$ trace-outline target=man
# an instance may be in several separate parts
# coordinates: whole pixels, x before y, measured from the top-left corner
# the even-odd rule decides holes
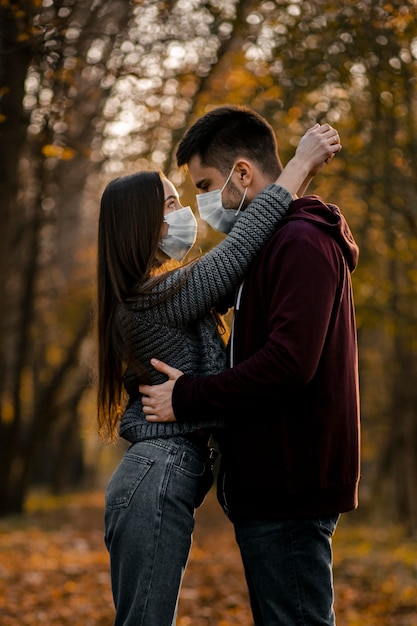
[[[259,255],[238,292],[230,346],[230,369],[211,377],[193,378],[156,360],[151,363],[170,378],[163,386],[140,386],[148,421],[188,421],[214,414],[226,423],[220,438],[221,463],[217,488],[218,498],[234,527],[244,566],[255,626],[335,625],[331,539],[340,515],[358,506],[359,458],[359,403],[356,330],[351,275],[357,264],[358,250],[348,226],[338,208],[313,195],[294,200],[289,212]],[[194,184],[202,193],[221,189],[224,209],[236,212],[245,194],[243,205],[258,193],[259,172],[265,173],[272,183],[280,158],[265,147],[265,139],[256,132],[256,115],[248,109],[226,106],[208,112],[187,131],[177,150],[178,166],[187,165]]]

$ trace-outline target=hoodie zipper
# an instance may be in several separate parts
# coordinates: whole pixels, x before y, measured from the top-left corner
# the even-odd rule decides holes
[[[236,297],[234,308],[230,341],[230,367],[234,367],[235,361],[235,343],[234,345],[235,337],[235,322],[238,312],[240,308],[241,297],[244,284],[244,280],[239,287]]]
[[[234,308],[234,312],[233,316],[231,333],[230,340],[230,367],[233,367],[235,362],[235,346],[234,342],[235,330],[235,322],[240,306],[241,299],[244,283],[244,281],[242,281],[237,292]],[[225,492],[226,471],[224,471],[222,478],[222,497],[223,501],[222,506],[224,511],[227,516],[229,516],[229,509]]]

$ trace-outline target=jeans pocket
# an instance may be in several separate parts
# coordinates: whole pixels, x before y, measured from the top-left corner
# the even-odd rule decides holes
[[[185,449],[183,451],[177,468],[179,472],[187,475],[190,477],[195,478],[199,477],[203,475],[205,471],[206,463],[203,459],[201,453],[193,450]]]
[[[151,459],[143,457],[127,452],[126,452],[123,458],[111,477],[107,487],[105,500],[106,506],[110,509],[127,507],[129,504],[135,491],[154,463]]]
[[[200,486],[197,495],[195,503],[195,508],[198,508],[203,502],[207,494],[212,486],[214,481],[214,477],[213,473],[209,464],[207,463],[205,472],[203,476],[200,481]]]
[[[336,514],[337,515],[333,515],[325,517],[319,518],[319,523],[320,527],[327,531],[330,537],[334,534],[340,515]]]
[[[182,452],[180,461],[177,467],[177,475],[179,480],[189,480],[190,484],[194,484],[195,495],[194,508],[198,508],[202,503],[213,483],[214,479],[210,464],[207,459],[208,453],[208,449],[203,452],[186,449]]]

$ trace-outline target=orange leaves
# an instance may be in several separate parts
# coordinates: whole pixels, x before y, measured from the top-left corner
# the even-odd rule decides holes
[[[30,512],[25,517],[0,520],[0,606],[1,626],[42,626],[113,626],[113,607],[110,584],[108,555],[103,542],[103,492],[76,495],[58,499],[31,499]],[[400,528],[376,528],[369,525],[350,525],[349,515],[344,515],[334,537],[334,565],[337,623],[344,626],[417,626],[416,561],[417,541],[408,538]],[[233,528],[220,509],[213,490],[197,513],[196,526],[192,550],[181,593],[177,626],[252,626],[252,622],[241,561],[234,537]]]
[[[100,493],[92,506],[83,501],[60,508],[51,509],[48,505],[44,511],[31,514],[26,518],[11,518],[0,523],[0,612],[2,626],[31,626],[44,623],[52,626],[111,626],[113,617],[108,558],[103,542],[102,521],[102,497]]]

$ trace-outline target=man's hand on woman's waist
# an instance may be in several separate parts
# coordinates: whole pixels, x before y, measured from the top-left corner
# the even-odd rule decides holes
[[[153,367],[158,371],[167,375],[168,379],[166,382],[158,385],[139,385],[139,391],[142,395],[143,410],[146,415],[147,422],[175,422],[176,420],[173,410],[172,403],[172,393],[176,380],[183,375],[183,372],[170,366],[163,362],[153,358],[150,362]]]

